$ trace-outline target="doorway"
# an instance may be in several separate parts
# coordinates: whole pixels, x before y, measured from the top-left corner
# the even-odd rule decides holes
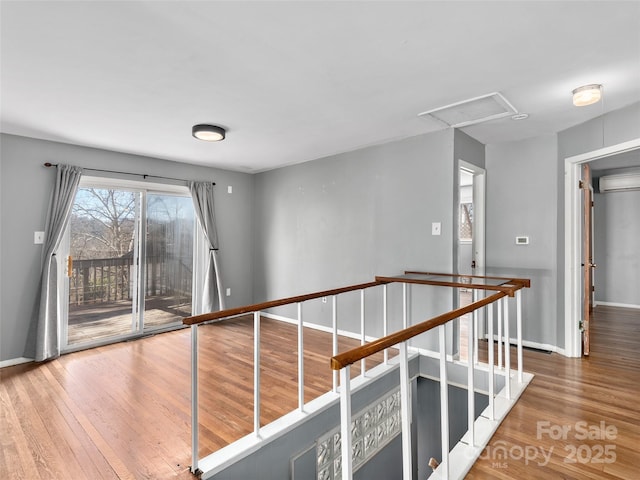
[[[456,238],[457,246],[457,273],[464,275],[485,275],[485,184],[486,174],[485,170],[470,163],[458,160],[457,215],[457,234]],[[467,359],[467,342],[469,321],[473,322],[477,338],[485,335],[484,317],[481,312],[476,311],[471,315],[464,316],[460,319],[458,352],[462,360]],[[482,293],[478,290],[458,289],[458,294],[457,302],[460,307],[465,306],[480,298],[476,296]],[[477,348],[473,350],[477,353]]]
[[[583,353],[582,339],[583,333],[581,328],[584,314],[584,298],[585,284],[582,255],[583,251],[583,191],[578,187],[582,172],[582,165],[597,160],[615,156],[619,154],[640,149],[640,139],[635,139],[630,141],[567,158],[565,160],[565,277],[565,349],[564,354],[569,357],[580,357]]]
[[[157,185],[152,189],[147,185],[143,187],[135,182],[115,182],[104,179],[87,178],[82,181],[73,204],[71,218],[65,236],[67,266],[63,289],[64,301],[63,343],[66,351],[118,340],[178,326],[184,317],[191,315],[192,309],[195,217],[191,198],[186,188]]]

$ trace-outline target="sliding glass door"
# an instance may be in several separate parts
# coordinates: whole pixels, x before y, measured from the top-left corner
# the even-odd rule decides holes
[[[186,190],[165,192],[139,188],[130,181],[122,187],[115,186],[113,181],[88,180],[81,184],[75,199],[66,238],[68,246],[65,301],[67,320],[64,325],[67,349],[140,335],[152,330],[166,329],[180,323],[182,318],[191,314],[193,265],[194,215],[192,201]]]
[[[144,251],[144,275],[145,283],[144,310],[143,321],[145,329],[156,329],[177,322],[192,313],[192,295],[194,228],[194,212],[191,198],[159,193],[149,193],[146,197],[146,239]]]

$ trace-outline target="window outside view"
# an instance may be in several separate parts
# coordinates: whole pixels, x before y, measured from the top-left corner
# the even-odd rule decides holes
[[[191,198],[166,194],[102,188],[79,188],[73,207],[69,227],[69,273],[68,346],[160,328],[179,322],[182,318],[191,314],[193,256],[194,214]],[[139,242],[143,234],[146,242]]]

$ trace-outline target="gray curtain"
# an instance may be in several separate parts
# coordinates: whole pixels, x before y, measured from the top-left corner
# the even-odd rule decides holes
[[[218,251],[218,238],[215,220],[214,205],[214,185],[210,182],[189,182],[189,187],[192,196],[195,212],[206,239],[208,250],[204,280],[202,301],[201,304],[202,313],[211,312],[224,309],[224,299],[222,293],[222,285],[219,266]]]
[[[62,239],[63,234],[70,217],[70,213],[78,187],[82,172],[81,168],[59,164],[57,168],[56,181],[52,195],[46,220],[42,262],[42,274],[40,288],[40,300],[37,319],[35,361],[42,361],[60,356],[60,324],[58,304],[58,283],[57,264],[55,255]]]

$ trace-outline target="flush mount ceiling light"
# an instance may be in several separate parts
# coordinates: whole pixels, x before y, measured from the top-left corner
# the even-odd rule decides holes
[[[597,102],[601,99],[602,95],[602,85],[598,84],[592,84],[588,85],[585,85],[577,88],[572,91],[573,97],[573,104],[576,106],[585,106],[593,104]]]
[[[198,125],[194,125],[192,129],[192,136],[200,140],[212,142],[216,142],[225,139],[226,131],[221,127],[212,125],[204,124],[200,124]]]

